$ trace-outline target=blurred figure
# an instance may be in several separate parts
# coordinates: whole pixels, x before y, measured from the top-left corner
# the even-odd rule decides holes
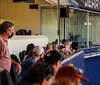
[[[21,66],[22,66],[22,70],[21,75],[23,77],[27,76],[28,72],[28,70],[31,66],[31,65],[35,63],[44,55],[44,51],[43,47],[39,46],[36,46],[32,51],[32,56],[23,62]]]
[[[55,50],[59,52],[58,45],[59,44],[53,44],[52,46],[53,50]]]
[[[28,76],[22,79],[18,82],[15,84],[13,85],[51,85],[52,81],[52,77],[54,76],[54,68],[52,66],[45,63],[37,63],[33,64],[29,70],[28,75]]]
[[[72,42],[69,38],[68,40],[64,39],[62,41],[62,51],[66,53],[66,56],[68,56],[72,54],[72,49],[71,44],[72,46]]]
[[[57,73],[55,77],[56,81],[56,84],[54,85],[80,85],[80,82],[83,81],[88,81],[88,79],[82,76],[83,72],[82,69],[75,67],[71,65],[69,66],[60,67],[60,68]]]
[[[46,45],[45,54],[52,50],[52,45],[53,44],[49,43]]]
[[[72,46],[72,42],[69,38],[67,41],[66,47],[66,51],[70,54],[72,53],[72,49],[71,44]]]

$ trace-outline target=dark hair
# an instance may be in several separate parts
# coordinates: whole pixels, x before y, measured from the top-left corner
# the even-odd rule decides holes
[[[41,62],[33,64],[29,70],[28,75],[29,78],[32,83],[43,83],[41,82],[45,79],[47,79],[47,80],[51,78],[52,75],[53,77],[54,73],[54,68],[52,66],[45,63],[39,63]]]
[[[0,34],[6,32],[8,28],[12,27],[14,24],[13,23],[8,21],[4,21],[4,22],[0,24]]]
[[[33,49],[36,47],[34,45],[30,50],[27,55],[27,56],[26,60],[27,59],[30,57],[32,57],[33,53]]]
[[[36,46],[32,43],[31,43],[27,45],[26,56],[28,54],[31,49],[35,47]]]
[[[56,39],[55,42],[55,44],[58,44],[58,39]]]
[[[63,39],[62,41],[62,45],[63,44],[68,41],[65,39]]]
[[[62,59],[62,58],[61,54],[57,51],[55,50],[51,50],[53,51],[50,51],[46,54],[45,59],[44,59],[46,63],[53,65],[57,63],[58,61]]]

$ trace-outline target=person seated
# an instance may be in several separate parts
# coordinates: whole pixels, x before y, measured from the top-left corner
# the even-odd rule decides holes
[[[29,45],[28,43],[26,50],[25,55],[23,59],[23,63],[28,57],[29,59],[29,55],[28,55],[30,51],[34,49],[35,47],[36,46],[32,43],[30,43]]]
[[[52,47],[52,49],[58,51],[59,53],[58,44],[53,44]]]
[[[55,75],[56,73],[59,69],[61,62],[62,58],[61,54],[57,51],[55,50],[51,50],[53,51],[49,51],[44,58],[45,63],[46,63],[53,66],[53,67],[55,71]],[[53,83],[54,85],[55,79],[55,77],[53,77],[52,85]]]
[[[72,41],[70,39],[66,40],[67,39],[63,39],[62,42],[62,52],[63,50],[66,54],[66,56],[68,56],[72,54],[72,47],[71,49]]]
[[[51,85],[52,81],[52,77],[54,76],[54,68],[52,66],[45,63],[37,63],[33,64],[29,70],[28,75],[27,77],[23,78],[18,82],[13,85]]]
[[[28,72],[28,70],[32,64],[36,62],[44,55],[44,51],[43,47],[39,46],[36,46],[32,51],[32,56],[26,60],[21,64],[22,68],[21,76],[23,77],[27,76]]]
[[[82,76],[83,72],[83,70],[74,66],[70,65],[66,66],[60,67],[55,77],[55,85],[80,85],[80,82],[83,81],[88,81],[88,79]]]
[[[45,54],[52,50],[52,45],[53,44],[49,43],[46,45]]]
[[[44,61],[49,64],[53,66],[55,70],[55,72],[57,72],[60,66],[62,58],[61,54],[57,51],[55,50],[51,50],[53,51],[49,51],[45,56]]]

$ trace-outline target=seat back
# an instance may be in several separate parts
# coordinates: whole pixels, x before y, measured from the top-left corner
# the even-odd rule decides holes
[[[18,63],[20,63],[19,59],[18,58],[15,54],[11,54],[10,57],[11,55],[11,59],[12,59]]]
[[[24,51],[20,52],[19,54],[19,58],[21,62],[22,63],[26,53],[25,49]]]
[[[27,35],[27,30],[23,29],[21,29],[17,31],[16,34],[17,35]]]
[[[31,35],[32,33],[32,31],[30,29],[27,33],[27,35]]]

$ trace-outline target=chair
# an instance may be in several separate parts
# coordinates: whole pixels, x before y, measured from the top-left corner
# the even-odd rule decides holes
[[[11,54],[10,57],[11,55],[11,59],[12,59],[18,63],[20,63],[19,59],[18,58],[15,54]]]
[[[27,33],[27,35],[31,35],[32,33],[32,31],[30,29]]]
[[[24,51],[23,51],[19,53],[19,57],[21,62],[22,63],[26,53],[25,49]]]
[[[21,29],[17,31],[16,34],[17,35],[27,35],[27,30],[23,29]]]
[[[13,84],[10,74],[7,70],[2,70],[4,71],[0,72],[0,85],[13,85]]]

